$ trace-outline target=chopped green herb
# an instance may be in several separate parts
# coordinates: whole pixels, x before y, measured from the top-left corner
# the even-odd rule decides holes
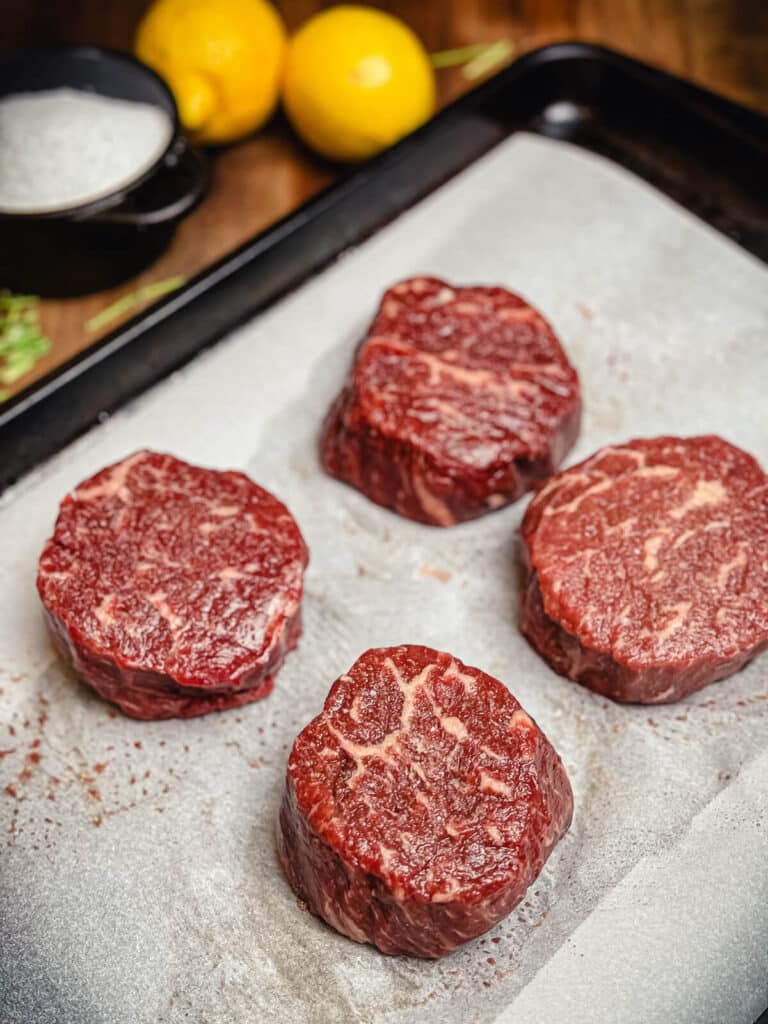
[[[468,62],[462,69],[463,76],[468,80],[473,81],[485,75],[508,61],[515,51],[515,47],[510,39],[502,39],[488,47],[482,52]]]
[[[42,332],[39,319],[39,300],[36,296],[22,295],[14,295],[8,292],[0,292],[0,386],[0,402],[7,400],[11,396],[7,388],[32,370],[39,359],[48,353],[51,347],[50,341]]]
[[[515,44],[509,39],[503,39],[493,43],[476,44],[430,54],[431,65],[436,69],[443,69],[462,65],[462,73],[465,78],[471,81],[481,77],[498,66],[506,62],[515,51]]]
[[[481,43],[434,53],[430,55],[430,59],[432,66],[436,69],[441,69],[448,68],[465,64],[484,52],[489,46],[494,44]]]
[[[186,279],[181,276],[175,276],[164,280],[148,284],[123,296],[86,321],[86,329],[90,332],[95,332],[100,330],[125,314],[155,299],[159,298],[176,290],[186,283]]]

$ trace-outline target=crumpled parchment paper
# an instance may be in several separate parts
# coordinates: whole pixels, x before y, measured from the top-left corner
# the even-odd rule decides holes
[[[412,273],[436,273],[458,283],[500,283],[522,293],[550,318],[583,379],[586,418],[573,462],[605,443],[664,432],[716,432],[768,461],[768,273],[764,267],[626,172],[562,143],[517,135],[367,243],[30,475],[0,501],[0,1012],[4,1024],[164,1024],[272,1020],[297,1024],[530,1021],[752,1024],[768,1001],[768,658],[675,706],[618,707],[553,674],[518,634],[515,533],[526,502],[446,532],[403,521],[321,474],[315,452],[318,427],[385,286]],[[444,648],[503,679],[554,742],[568,768],[577,801],[573,827],[518,910],[489,934],[439,963],[387,958],[338,936],[298,907],[275,860],[273,830],[287,754],[296,733],[319,710],[331,683],[366,647],[407,641]],[[289,504],[312,550],[304,603],[305,633],[268,699],[238,711],[182,722],[141,723],[122,717],[67,674],[48,647],[34,586],[37,557],[65,492],[96,469],[146,445],[204,464],[243,469]]]

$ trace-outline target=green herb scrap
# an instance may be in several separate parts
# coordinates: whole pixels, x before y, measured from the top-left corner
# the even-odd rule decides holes
[[[51,350],[51,342],[42,332],[39,319],[39,300],[36,296],[14,295],[8,292],[0,292],[0,402],[5,400],[11,395],[6,389],[32,370],[37,362]]]
[[[186,279],[181,276],[175,276],[164,280],[145,285],[121,297],[86,321],[86,329],[92,333],[101,330],[115,320],[141,306],[176,290],[186,283]]]
[[[460,66],[465,79],[473,81],[484,76],[509,61],[515,52],[515,44],[509,39],[505,38],[489,44],[476,44],[430,54],[430,61],[436,70]]]

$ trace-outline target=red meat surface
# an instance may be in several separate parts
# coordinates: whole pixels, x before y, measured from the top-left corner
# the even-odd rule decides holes
[[[384,953],[438,958],[492,927],[519,903],[571,821],[572,791],[559,757],[542,732],[500,681],[447,655],[425,647],[409,646],[369,650],[333,685],[321,714],[299,734],[290,756],[278,830],[278,851],[290,884],[311,911],[352,940],[374,944]]]
[[[298,527],[283,503],[240,473],[201,469],[164,454],[141,451],[91,477],[63,500],[54,531],[41,555],[37,584],[51,636],[59,653],[88,684],[131,716],[148,719],[194,716],[243,704],[267,696],[286,653],[298,643],[303,571],[309,557]]]
[[[549,481],[530,503],[521,528],[529,576],[522,604],[521,628],[535,649],[560,673],[618,701],[652,703],[676,701],[710,683],[730,676],[768,646],[768,479],[753,457],[714,435],[690,438],[662,437],[604,449]]]
[[[385,293],[379,311],[357,352],[350,378],[326,417],[321,440],[321,459],[327,472],[361,490],[368,498],[410,519],[445,527],[475,517],[513,501],[554,471],[577,437],[580,418],[579,381],[548,322],[523,299],[500,287],[455,287],[435,278],[418,277],[397,284]]]

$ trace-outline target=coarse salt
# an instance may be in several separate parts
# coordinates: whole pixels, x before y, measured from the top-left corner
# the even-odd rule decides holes
[[[159,158],[171,139],[174,127],[167,113],[154,105],[109,97],[94,93],[64,88],[12,95],[0,100],[0,212],[36,213],[67,209],[109,195],[140,177]]]

